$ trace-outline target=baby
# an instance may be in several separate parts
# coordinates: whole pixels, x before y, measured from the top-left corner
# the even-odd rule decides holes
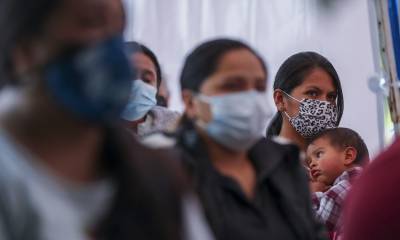
[[[332,239],[335,234],[337,236],[341,229],[340,217],[344,201],[353,181],[360,173],[363,167],[369,160],[369,155],[367,147],[361,137],[353,130],[346,128],[336,128],[326,130],[312,139],[307,148],[307,163],[310,170],[311,180],[310,186],[312,193],[312,200],[316,215],[319,220],[324,223],[330,233]]]

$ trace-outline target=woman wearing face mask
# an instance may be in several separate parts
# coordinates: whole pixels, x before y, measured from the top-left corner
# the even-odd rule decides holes
[[[40,0],[33,1],[17,0],[2,0],[0,4],[0,28],[4,30],[0,36],[0,74],[3,87],[0,98],[0,239],[17,240],[32,240],[134,239],[181,239],[181,188],[179,180],[173,173],[173,162],[167,161],[166,156],[144,148],[124,135],[125,131],[118,129],[119,117],[128,97],[132,76],[130,64],[124,52],[122,32],[125,23],[121,0]]]
[[[171,130],[175,128],[180,116],[179,113],[170,110],[164,107],[157,106],[157,95],[161,85],[162,77],[161,68],[156,56],[150,49],[143,45],[136,42],[130,42],[126,44],[127,51],[133,66],[137,71],[136,79],[132,81],[132,86],[129,101],[121,116],[130,130],[137,136],[141,138],[152,133],[160,131]]]
[[[267,131],[267,138],[278,137],[274,139],[286,142],[289,141],[297,144],[304,152],[308,138],[312,137],[325,129],[335,127],[339,125],[343,112],[344,105],[343,96],[341,85],[338,75],[332,64],[324,57],[314,52],[301,52],[290,57],[282,64],[276,75],[274,85],[274,99],[278,112],[273,119],[270,124]]]
[[[211,227],[219,240],[296,239],[323,239],[320,225],[316,224],[311,210],[306,178],[303,174],[299,161],[293,161],[292,158],[298,158],[298,149],[292,145],[283,146],[262,137],[262,131],[272,109],[266,102],[266,86],[267,70],[263,61],[255,51],[242,42],[226,39],[220,39],[207,42],[197,47],[186,59],[180,79],[183,99],[185,104],[185,113],[176,137],[163,139],[165,144],[174,144],[182,153],[182,162],[193,179],[193,183],[200,198]]]

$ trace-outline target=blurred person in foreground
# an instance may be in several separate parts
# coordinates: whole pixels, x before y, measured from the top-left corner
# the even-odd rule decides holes
[[[156,132],[172,130],[175,128],[180,115],[179,113],[172,111],[165,107],[157,105],[157,96],[159,95],[162,78],[161,68],[158,60],[155,54],[150,49],[143,45],[136,42],[128,42],[126,46],[132,64],[137,70],[137,74],[132,82],[131,94],[127,105],[121,116],[125,121],[127,126],[134,134],[140,138]]]
[[[400,192],[395,189],[400,183],[400,176],[399,172],[400,168],[400,139],[398,138],[394,143],[372,161],[352,187],[345,205],[343,220],[344,218],[343,229],[344,231],[342,240],[395,240],[400,239],[400,207],[399,203],[400,199]]]
[[[168,161],[164,153],[157,153],[139,145],[116,124],[128,98],[132,76],[131,66],[124,52],[122,33],[124,26],[124,15],[121,0],[2,0],[0,4],[0,27],[2,31],[0,38],[0,71],[3,88],[0,95],[0,239],[14,240],[37,239],[53,240],[110,239],[164,239],[173,240],[183,238],[183,227],[188,221],[183,213],[182,182],[172,161]],[[191,218],[196,215],[195,208],[190,208]]]

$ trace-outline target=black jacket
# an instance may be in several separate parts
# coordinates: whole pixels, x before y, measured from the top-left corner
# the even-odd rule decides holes
[[[307,177],[299,159],[299,149],[293,145],[281,145],[271,140],[261,139],[249,152],[249,157],[254,165],[257,173],[257,182],[254,200],[246,198],[239,186],[233,179],[222,175],[213,167],[209,158],[206,147],[193,127],[190,124],[181,128],[176,137],[176,147],[180,152],[184,166],[192,178],[194,186],[204,207],[207,218],[218,240],[255,240],[262,239],[307,240],[326,239],[326,233],[321,224],[316,223],[312,209]]]

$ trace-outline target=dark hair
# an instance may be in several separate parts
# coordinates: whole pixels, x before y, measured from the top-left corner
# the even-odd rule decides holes
[[[280,89],[289,94],[293,91],[293,89],[302,84],[306,76],[313,70],[317,68],[321,68],[329,74],[332,79],[337,92],[337,106],[338,112],[337,127],[339,124],[343,113],[344,103],[342,89],[339,77],[335,69],[328,59],[317,53],[313,52],[300,52],[289,57],[280,67],[276,75],[273,87],[273,90]],[[269,125],[266,134],[268,138],[279,134],[282,127],[282,114],[278,111]]]
[[[166,108],[168,107],[168,103],[167,99],[163,96],[159,95],[156,96],[157,104],[159,106],[161,106]]]
[[[369,153],[366,144],[358,133],[348,128],[344,128],[340,127],[341,128],[334,128],[325,130],[314,137],[310,140],[310,144],[318,139],[322,138],[326,138],[330,141],[331,145],[341,150],[345,150],[345,148],[350,147],[354,147],[357,151],[357,155],[354,161],[354,164],[363,165],[369,162]]]
[[[11,54],[15,46],[23,41],[28,41],[43,31],[44,23],[46,21],[50,14],[62,1],[58,0],[40,0],[34,1],[12,0],[0,1],[0,28],[2,32],[0,36],[0,74],[3,76],[0,84],[2,86],[6,84],[14,84],[18,83],[12,78]]]
[[[209,76],[214,73],[217,68],[222,57],[231,50],[245,49],[249,51],[255,55],[259,60],[265,73],[267,74],[267,69],[265,64],[262,58],[249,46],[244,43],[237,40],[227,39],[217,39],[203,43],[194,49],[186,58],[180,78],[181,89],[188,89],[193,91],[198,92],[202,84],[206,79]]]
[[[136,53],[142,53],[148,57],[150,58],[150,59],[153,63],[156,69],[156,74],[157,74],[156,78],[157,82],[157,90],[160,87],[162,79],[162,72],[161,67],[157,58],[155,54],[149,48],[142,44],[134,41],[132,41],[126,43],[126,48],[129,55],[132,55]]]
[[[167,171],[169,167],[162,165],[156,165],[155,160],[166,158],[165,154],[155,155],[152,151],[144,149],[138,143],[129,141],[133,136],[121,137],[115,129],[108,129],[104,151],[98,164],[104,167],[112,177],[112,181],[115,185],[115,194],[108,212],[99,223],[98,229],[93,230],[97,239],[130,239],[134,238],[141,239],[179,239],[180,233],[176,231],[178,227],[179,212],[173,209],[179,209],[179,191],[175,184],[170,183],[175,180],[169,178]],[[2,32],[0,36],[0,75],[3,79],[2,84],[16,83],[12,82],[5,83],[4,79],[10,80],[11,54],[16,45],[32,39],[41,34],[46,22],[54,11],[66,0],[37,0],[33,1],[19,0],[1,0],[0,5],[0,28]]]
[[[104,144],[103,155],[103,166],[110,174],[117,187],[115,193],[112,204],[107,214],[97,225],[94,234],[96,239],[104,240],[117,239],[126,240],[134,238],[138,239],[161,240],[177,240],[182,239],[182,203],[181,194],[184,190],[185,178],[178,174],[183,172],[180,168],[179,161],[175,161],[180,157],[175,154],[161,150],[156,150],[147,148],[135,141],[128,132],[118,129],[107,129],[108,136]]]

